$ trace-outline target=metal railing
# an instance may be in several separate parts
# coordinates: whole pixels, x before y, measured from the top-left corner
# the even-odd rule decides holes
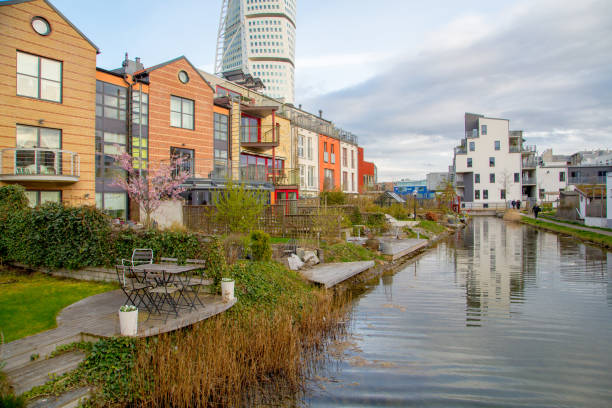
[[[241,125],[240,130],[240,140],[241,144],[247,144],[263,146],[279,146],[280,124],[275,125],[245,126]]]
[[[536,178],[534,177],[523,177],[522,180],[522,184],[525,185],[536,185]]]
[[[515,146],[511,145],[510,147],[509,145],[509,152],[512,153],[520,153],[521,151],[521,150],[520,146]]]
[[[455,154],[467,154],[467,150],[466,146],[458,146],[460,147],[455,147]]]
[[[80,175],[80,158],[78,153],[60,149],[38,148],[6,148],[1,150],[0,155],[0,173],[5,179],[9,177],[12,179],[32,179],[39,178],[40,181],[58,181],[62,179],[70,179],[76,182]]]
[[[261,182],[271,183],[277,186],[299,186],[299,169],[291,169],[287,168],[279,169],[274,169],[261,165],[248,165],[239,167],[240,175],[240,181]]]
[[[537,166],[537,162],[535,159],[531,159],[529,160],[522,160],[522,168],[536,168]]]
[[[576,185],[583,184],[606,184],[606,175],[602,175],[598,176],[594,175],[584,175],[571,176],[571,172],[567,183]]]
[[[509,131],[509,137],[515,138],[518,137],[522,137],[523,130],[519,131]]]
[[[523,146],[522,147],[522,152],[536,152],[536,145],[525,145]]]

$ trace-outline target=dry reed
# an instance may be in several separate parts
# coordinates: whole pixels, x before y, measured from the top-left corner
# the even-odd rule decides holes
[[[164,406],[179,407],[283,405],[293,405],[303,395],[307,378],[313,375],[329,342],[345,334],[349,306],[348,297],[334,297],[331,292],[312,291],[307,303],[295,308],[289,303],[272,311],[244,310],[240,313],[227,313],[175,334],[163,334],[152,340],[140,344],[133,373],[135,389],[139,397],[136,405],[149,407]]]

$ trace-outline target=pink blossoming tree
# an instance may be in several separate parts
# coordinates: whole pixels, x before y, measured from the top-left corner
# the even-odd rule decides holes
[[[150,171],[148,177],[142,176],[133,165],[133,157],[126,152],[121,153],[123,154],[114,157],[118,166],[127,172],[127,178],[119,177],[115,177],[113,181],[113,185],[123,188],[128,194],[129,198],[138,203],[145,213],[145,220],[143,224],[146,228],[151,228],[151,214],[165,201],[175,201],[180,199],[180,195],[185,189],[181,186],[190,175],[190,172],[184,170],[181,165],[185,161],[181,158],[175,158],[168,162],[162,162],[157,169]]]

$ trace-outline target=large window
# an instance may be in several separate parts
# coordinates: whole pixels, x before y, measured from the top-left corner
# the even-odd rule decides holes
[[[559,180],[560,182],[564,182],[565,180],[565,172],[559,172]]]
[[[470,168],[472,167],[472,158],[467,158],[467,167]]]
[[[342,163],[343,167],[348,167],[347,149],[346,148],[342,148]]]
[[[348,190],[348,174],[347,172],[343,172],[342,177],[343,175],[342,184],[342,188],[344,191]]]
[[[308,186],[310,187],[314,187],[315,185],[315,167],[313,166],[308,166]]]
[[[312,152],[312,139],[313,138],[309,137],[307,139],[307,145],[308,159],[311,160],[312,160],[313,155]]]
[[[171,111],[170,124],[172,127],[176,127],[194,130],[194,101],[189,99],[184,98],[175,96],[171,96]]]
[[[214,113],[214,138],[217,140],[227,141],[228,137],[228,116],[224,114]]]
[[[26,174],[61,174],[62,157],[60,151],[62,142],[61,139],[61,130],[57,129],[18,125],[16,127],[16,147],[24,149],[16,151],[16,171]]]
[[[335,188],[334,181],[334,170],[330,169],[324,169],[324,189],[329,190],[331,190]]]
[[[126,121],[127,93],[127,89],[123,87],[100,81],[96,81],[96,116],[105,118]],[[145,111],[145,107],[143,107],[143,114]],[[145,98],[143,93],[143,95],[143,101]]]
[[[351,150],[351,168],[355,169],[355,162],[354,157],[355,159],[354,155],[355,157],[354,152],[354,150]]]
[[[62,98],[62,63],[58,61],[20,52],[17,52],[17,95],[55,102],[61,102]]]
[[[300,135],[298,137],[298,157],[304,157],[304,136]]]
[[[260,123],[259,119],[251,117],[245,116],[241,116],[241,141],[247,143],[249,142],[254,143],[259,141],[260,129],[259,123]]]
[[[47,202],[52,202],[57,203],[61,202],[61,191],[35,191],[29,190],[24,193],[28,199],[28,205],[33,208],[39,205],[41,205]]]
[[[106,213],[113,218],[126,219],[127,215],[127,194],[120,192],[110,192],[108,193],[96,192],[96,207],[102,210]]]

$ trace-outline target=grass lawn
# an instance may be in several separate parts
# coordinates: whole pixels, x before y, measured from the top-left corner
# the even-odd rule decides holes
[[[7,270],[0,270],[0,329],[4,334],[4,341],[8,342],[49,329],[56,327],[56,316],[63,308],[84,298],[92,295],[116,289],[118,285],[107,283],[89,282],[58,278],[39,273],[25,274]]]
[[[434,221],[424,220],[419,222],[419,224],[417,224],[417,227],[433,233],[435,234],[439,234],[446,231],[446,228],[443,226]]]
[[[562,226],[550,223],[543,220],[537,220],[523,216],[520,222],[552,231],[566,234],[586,241],[590,241],[608,247],[612,247],[612,237],[605,235],[577,229],[570,226]]]

